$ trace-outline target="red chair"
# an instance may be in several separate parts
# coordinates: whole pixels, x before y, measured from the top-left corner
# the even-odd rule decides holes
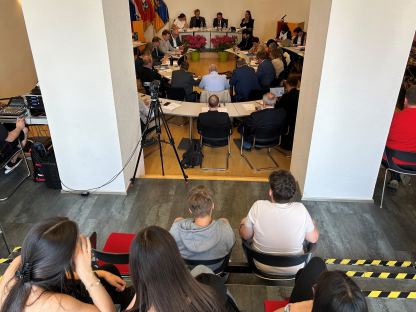
[[[278,309],[281,308],[285,307],[289,302],[290,301],[284,300],[278,300],[280,301],[274,300],[265,300],[264,303],[264,311],[267,312],[273,312]]]
[[[113,264],[117,267],[119,271],[122,276],[129,276],[129,252],[131,243],[136,235],[132,233],[120,233],[112,232],[108,237],[106,241],[102,251],[96,250],[96,233],[93,233],[90,238],[92,244],[94,257],[97,261],[99,266],[101,266],[107,263]]]

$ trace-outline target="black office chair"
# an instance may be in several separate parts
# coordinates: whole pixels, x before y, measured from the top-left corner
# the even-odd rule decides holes
[[[260,278],[271,281],[292,280],[295,278],[295,274],[270,274],[263,272],[257,268],[254,262],[255,261],[265,265],[278,267],[282,268],[286,267],[290,267],[308,263],[312,256],[312,254],[316,248],[316,244],[312,244],[308,243],[306,247],[305,253],[300,255],[283,255],[267,254],[260,252],[256,250],[251,246],[251,242],[243,240],[242,242],[242,246],[246,256],[249,266],[254,274]]]
[[[232,129],[228,127],[219,128],[213,127],[207,127],[197,132],[200,134],[200,139],[201,151],[202,153],[203,146],[214,148],[218,148],[227,146],[228,148],[226,159],[226,164],[225,168],[223,167],[212,167],[214,168],[203,167],[203,159],[200,166],[204,170],[212,170],[223,171],[228,170],[229,164],[229,158],[231,155],[231,151],[230,138],[232,131]]]
[[[19,154],[20,154],[22,158],[26,168],[26,174],[20,179],[18,181],[12,189],[1,198],[0,197],[0,201],[5,201],[13,195],[16,191],[23,183],[27,178],[31,176],[31,172],[27,161],[23,150],[21,147],[21,143],[19,141],[19,145],[15,147],[12,147],[12,145],[6,143],[0,151],[0,169],[3,169],[12,158]]]
[[[392,148],[385,147],[385,153],[387,160],[388,165],[385,172],[381,199],[380,208],[382,208],[383,203],[386,184],[386,180],[388,171],[392,171],[401,174],[405,175],[416,176],[416,166],[410,165],[397,165],[393,160],[393,158],[402,161],[412,163],[416,163],[416,152],[407,152],[396,150],[390,149]]]
[[[220,275],[224,272],[225,272],[229,262],[229,260],[231,256],[232,250],[227,254],[227,255],[221,258],[209,260],[195,260],[187,259],[183,258],[187,266],[191,269],[199,265],[203,265],[207,266],[212,265],[216,265],[221,264],[218,268],[214,270],[214,274]]]
[[[241,141],[240,154],[246,161],[252,170],[258,171],[271,170],[278,168],[279,166],[276,160],[272,157],[271,152],[271,148],[272,148],[281,144],[281,125],[270,125],[268,126],[255,128],[254,133],[252,133],[253,141],[252,148],[260,149],[267,148],[267,156],[271,159],[275,166],[273,167],[255,168],[244,153],[243,145],[244,145],[244,135],[241,136]],[[243,128],[243,135],[244,133],[244,126]]]

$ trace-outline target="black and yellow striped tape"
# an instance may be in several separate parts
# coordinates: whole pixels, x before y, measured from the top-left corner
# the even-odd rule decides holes
[[[365,290],[361,292],[367,297],[370,298],[378,298],[399,299],[416,299],[416,291],[409,292],[393,291],[387,292],[389,291],[381,291],[377,290],[367,291]]]
[[[332,264],[351,265],[372,266],[398,267],[413,267],[414,263],[411,261],[407,261],[385,260],[376,260],[354,259],[339,259],[329,258],[325,260],[326,265],[327,264]]]
[[[14,258],[0,258],[0,264],[7,264],[12,262]],[[18,252],[21,248],[19,245],[18,247],[14,247],[14,250],[13,248],[12,253]]]
[[[387,279],[408,280],[416,280],[416,273],[400,273],[378,272],[374,272],[352,271],[346,271],[345,274],[350,277],[368,278]]]

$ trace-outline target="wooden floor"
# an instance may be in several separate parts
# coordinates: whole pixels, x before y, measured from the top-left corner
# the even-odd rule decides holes
[[[91,194],[88,198],[73,194],[62,194],[58,191],[48,189],[42,184],[37,184],[28,180],[8,202],[0,203],[0,222],[4,227],[7,236],[12,245],[20,245],[30,226],[35,222],[51,216],[66,216],[78,222],[82,233],[87,234],[98,230],[98,246],[102,247],[105,239],[110,232],[136,232],[146,226],[155,224],[168,229],[176,216],[187,216],[187,208],[183,201],[189,188],[198,184],[203,184],[214,190],[216,208],[214,212],[214,218],[227,217],[238,239],[231,257],[231,261],[243,261],[244,257],[238,235],[238,227],[240,220],[244,217],[255,200],[267,198],[268,184],[260,182],[214,181],[191,180],[188,186],[180,180],[152,179],[139,179],[126,196]],[[416,221],[415,197],[416,191],[416,182],[414,178],[411,185],[401,185],[398,191],[387,190],[384,209],[378,208],[381,192],[381,168],[374,198],[376,204],[325,202],[304,202],[316,222],[321,233],[316,255],[326,258],[347,258],[415,261],[416,257],[415,225]],[[263,300],[267,298],[272,299],[282,299],[290,294],[292,283],[287,283],[280,286],[264,286],[253,275],[247,276],[235,274],[231,276],[228,286],[243,311],[263,311]],[[416,291],[416,280],[386,280],[353,278],[363,290],[408,291]],[[371,311],[416,311],[416,301],[407,299],[368,299]],[[387,268],[335,266],[331,268],[371,271],[383,271]],[[414,268],[396,268],[400,272],[415,272]],[[0,192],[5,189],[3,176],[0,176]],[[4,250],[0,241],[0,248],[3,256]]]
[[[186,172],[189,177],[195,179],[209,179],[220,180],[227,179],[245,181],[266,181],[271,171],[271,170],[257,172],[251,169],[245,160],[240,155],[240,136],[236,128],[234,128],[231,141],[231,156],[229,159],[229,169],[226,171],[203,170],[199,168],[187,169]],[[158,145],[145,148],[145,171],[146,177],[161,177],[161,166]],[[226,159],[227,147],[219,148],[215,148],[204,147],[203,152],[204,156],[203,167],[225,167]],[[165,170],[165,174],[170,177],[177,178],[181,178],[181,171],[171,146],[167,144],[163,144],[163,153]],[[270,167],[274,166],[273,162],[269,159],[266,149],[262,150],[255,150],[244,152],[255,167]],[[180,123],[188,119],[175,117],[169,125],[169,127],[175,140],[176,146],[180,143],[181,139],[189,137],[189,122],[184,126],[178,126],[172,123]],[[290,167],[290,159],[276,149],[271,149],[271,156],[277,161],[279,168],[288,170]],[[196,130],[196,126],[194,121],[194,138],[200,138]],[[178,150],[181,159],[185,150]],[[162,134],[165,140],[166,135]],[[238,140],[238,145],[234,142]]]
[[[208,69],[209,65],[214,64],[217,66],[219,73],[232,72],[236,67],[236,59],[234,55],[230,54],[227,62],[220,62],[218,58],[218,54],[215,52],[201,52],[201,57],[199,61],[192,61],[190,57],[188,58],[189,64],[189,71],[196,74],[196,75],[201,77],[204,75],[208,74]]]

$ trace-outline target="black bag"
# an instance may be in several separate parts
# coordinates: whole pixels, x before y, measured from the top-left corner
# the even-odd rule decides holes
[[[35,182],[44,182],[46,181],[43,164],[48,158],[49,154],[49,150],[52,144],[50,137],[36,137],[31,147],[30,154],[31,152],[31,157],[33,164],[33,178]]]
[[[200,166],[202,162],[203,156],[199,142],[192,142],[190,147],[188,149],[183,155],[183,158],[181,162],[183,168],[192,168],[196,166]]]

